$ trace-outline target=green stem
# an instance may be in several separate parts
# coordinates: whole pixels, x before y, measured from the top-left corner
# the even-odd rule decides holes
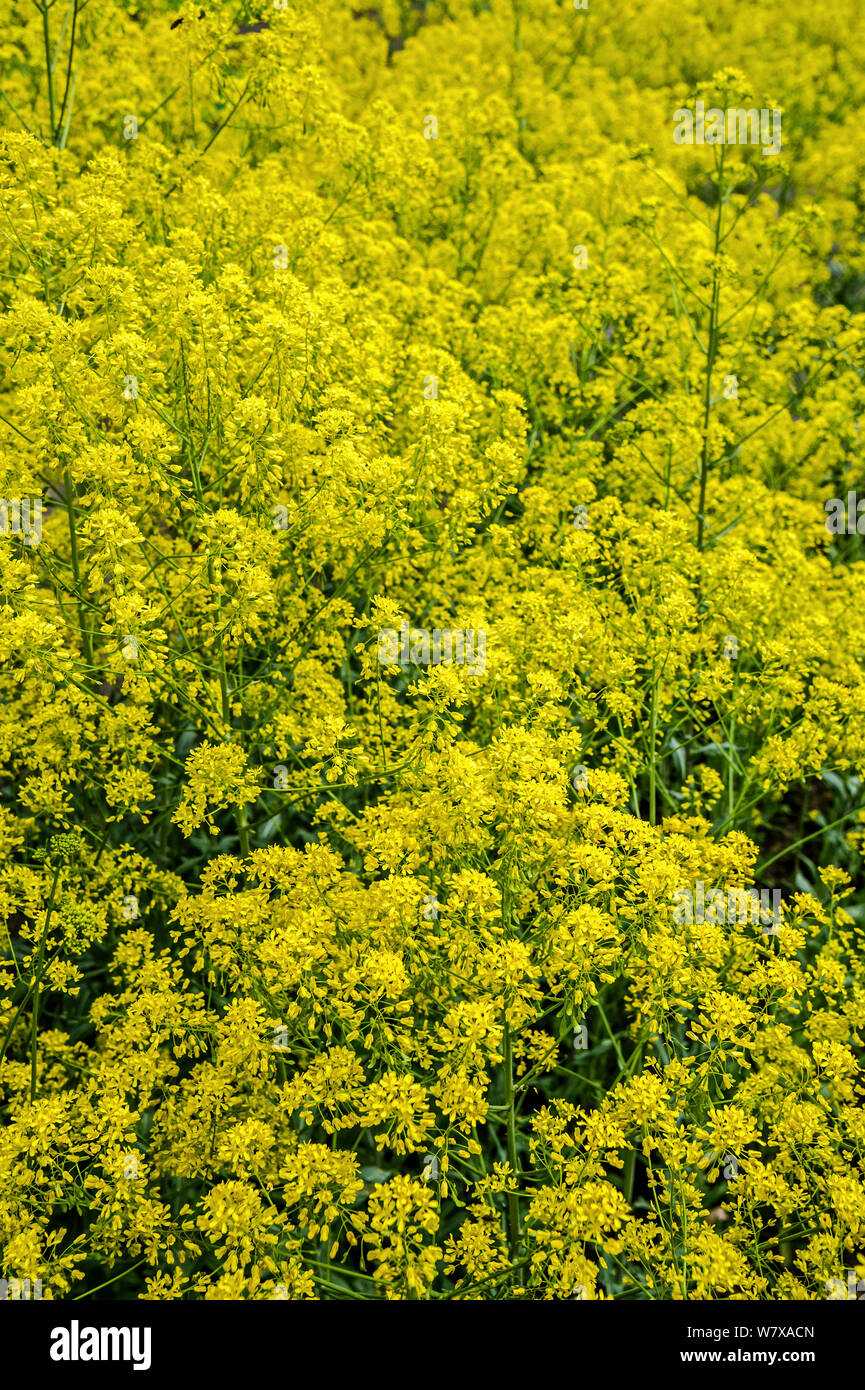
[[[651,826],[656,825],[656,747],[657,725],[658,683],[656,678],[653,665],[653,681],[650,726],[650,744],[649,817]]]
[[[98,1292],[116,1282],[139,1267],[147,1261],[148,1256],[144,1256],[139,1261],[118,1273],[104,1283],[100,1285],[73,1296],[71,1301],[78,1301]]]
[[[74,0],[73,14],[65,86],[60,112],[53,135],[54,142],[58,143],[61,134],[67,102],[69,98],[75,43],[75,36],[79,4],[79,0]]]
[[[48,14],[48,7],[46,3],[42,3],[40,7],[43,23],[43,36],[45,49],[51,138],[53,143],[55,124],[55,110],[53,80],[53,66],[51,58],[50,40]]]
[[[4,1058],[7,1047],[19,1017],[28,1003],[33,992],[34,982],[31,981],[18,1005],[5,1034],[2,1045],[0,1045],[0,1062]]]
[[[623,1175],[624,1195],[629,1207],[630,1207],[633,1199],[633,1192],[635,1175],[636,1157],[636,1150],[632,1148],[626,1156]]]
[[[64,474],[64,480],[71,552],[72,566],[76,591],[76,601],[79,619],[79,625],[88,665],[92,669],[94,662],[92,634],[89,623],[86,621],[81,596],[80,564],[74,510],[75,502],[73,485],[68,468]]]
[[[507,1113],[507,1147],[508,1161],[515,1181],[519,1173],[516,1132],[515,1094],[513,1074],[513,1055],[512,1036],[510,1026],[505,1017],[504,1030],[504,1070],[505,1102]],[[521,1237],[518,1193],[514,1191],[508,1193],[507,1204],[507,1218],[509,1251],[512,1265],[519,1261]],[[519,1282],[524,1283],[524,1275],[521,1269]]]
[[[33,992],[33,1008],[31,1024],[31,1067],[30,1098],[31,1104],[35,1102],[37,1086],[37,1065],[38,1051],[37,1042],[39,999],[39,991],[43,967],[45,947],[55,899],[56,892],[62,868],[58,865],[54,872],[42,935],[39,945],[34,973]]]
[[[621,1048],[617,1039],[611,1028],[605,1012],[599,998],[595,1004],[605,1029],[612,1044],[620,1067],[620,1076],[624,1074],[627,1066]]]
[[[863,807],[857,806],[836,820],[805,836],[793,844],[788,846],[769,858],[760,862],[755,872],[760,873],[779,859],[796,850],[802,845],[813,839],[824,835],[828,831],[842,824],[854,816],[859,815]]]
[[[712,374],[718,346],[719,328],[720,271],[718,263],[724,208],[724,196],[723,175],[725,147],[722,146],[718,184],[718,205],[714,235],[712,296],[709,325],[704,401],[698,516],[697,547],[699,552],[703,552],[705,537],[705,514],[709,460],[709,428],[712,398]]]
[[[241,857],[245,859],[249,856],[250,850],[248,827],[245,804],[238,804],[237,809],[236,823],[240,845],[241,853]]]

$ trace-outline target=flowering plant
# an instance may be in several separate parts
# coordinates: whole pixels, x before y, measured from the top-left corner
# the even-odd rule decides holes
[[[362,13],[340,0],[205,4],[184,0],[8,0],[0,44],[0,313],[0,694],[0,1265],[6,1278],[41,1280],[45,1296],[181,1299],[814,1299],[865,1266],[862,893],[865,612],[860,533],[825,527],[826,503],[861,485],[863,216],[861,5],[835,0],[803,13],[769,0],[739,24],[734,0],[575,7],[564,0],[381,0]],[[465,635],[483,634],[483,661],[451,659]],[[745,909],[761,890],[781,903],[769,921]]]

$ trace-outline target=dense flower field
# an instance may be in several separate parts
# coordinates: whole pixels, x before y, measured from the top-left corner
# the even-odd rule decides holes
[[[845,1296],[865,1274],[864,897],[857,882],[865,837],[865,587],[856,487],[864,489],[865,15],[860,2],[566,0],[261,0],[3,0],[0,4],[0,746],[0,1273],[55,1299],[820,1299]],[[781,139],[711,139],[729,110],[773,114]]]

